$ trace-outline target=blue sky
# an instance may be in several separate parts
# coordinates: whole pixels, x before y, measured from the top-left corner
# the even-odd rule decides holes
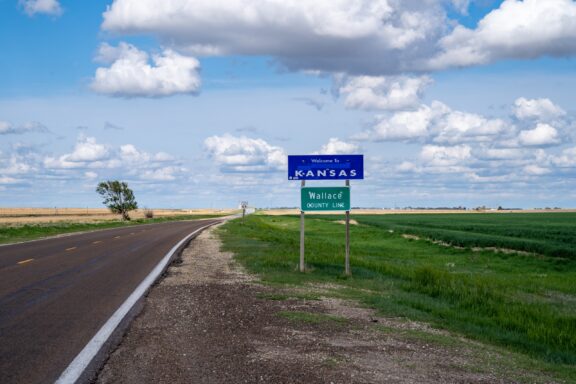
[[[286,158],[288,154],[337,153],[364,153],[367,178],[353,183],[352,205],[373,207],[482,205],[516,207],[576,206],[576,109],[572,104],[576,80],[576,2],[569,0],[423,0],[325,0],[312,3],[300,0],[237,0],[223,3],[206,0],[118,0],[112,1],[0,0],[0,179],[0,206],[98,207],[101,203],[94,187],[100,180],[119,179],[129,182],[141,206],[178,208],[197,207],[234,207],[243,199],[258,207],[298,205],[298,183],[287,181]]]

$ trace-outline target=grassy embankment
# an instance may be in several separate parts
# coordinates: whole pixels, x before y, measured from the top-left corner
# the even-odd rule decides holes
[[[304,285],[308,283],[331,283],[342,287],[333,291],[334,295],[357,300],[377,310],[382,314],[429,322],[438,327],[443,328],[526,355],[542,371],[567,380],[576,380],[576,213],[542,214],[399,215],[355,216],[360,225],[351,227],[352,278],[343,276],[344,252],[344,226],[332,221],[341,220],[342,216],[306,216],[306,262],[309,273],[297,273],[299,249],[299,218],[293,217],[249,216],[243,226],[239,221],[229,222],[220,232],[226,249],[234,251],[240,261],[269,284]],[[521,252],[495,252],[491,250],[472,250],[473,247],[490,247]],[[405,238],[405,234],[421,237]]]
[[[72,221],[48,223],[20,224],[6,224],[0,225],[0,244],[12,243],[33,240],[46,237],[69,233],[113,228],[146,224],[159,223],[171,221],[194,220],[220,217],[223,215],[178,215],[174,216],[166,216],[148,219],[140,219],[128,221],[116,220],[84,223]]]

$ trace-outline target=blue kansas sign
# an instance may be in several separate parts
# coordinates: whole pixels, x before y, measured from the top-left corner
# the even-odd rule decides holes
[[[288,180],[338,180],[363,179],[363,155],[288,155]]]

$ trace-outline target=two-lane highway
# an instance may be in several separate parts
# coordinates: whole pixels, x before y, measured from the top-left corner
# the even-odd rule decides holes
[[[126,227],[74,235],[0,247],[0,383],[53,383],[99,329],[175,244],[200,227],[219,220],[200,220]]]

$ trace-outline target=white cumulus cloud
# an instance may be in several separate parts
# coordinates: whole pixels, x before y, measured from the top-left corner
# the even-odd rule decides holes
[[[4,158],[0,158],[0,176],[13,175],[24,175],[32,172],[36,170],[36,168],[33,163],[32,159],[13,153],[8,157]]]
[[[177,179],[178,175],[186,171],[186,169],[182,167],[174,166],[169,166],[167,167],[163,167],[155,169],[147,169],[142,173],[141,178],[145,180],[160,181],[173,181]]]
[[[479,22],[476,29],[471,29],[458,25],[451,33],[440,40],[441,52],[429,61],[430,69],[440,69],[455,66],[464,66],[484,64],[501,59],[528,59],[546,56],[566,57],[576,55],[576,3],[572,0],[504,0],[499,8],[492,11]]]
[[[230,135],[212,136],[205,139],[204,145],[210,157],[214,159],[220,166],[223,172],[265,172],[283,170],[286,166],[287,160],[287,156],[284,150],[280,147],[274,146],[261,139],[254,139],[243,136],[237,137]]]
[[[56,172],[61,171],[71,172],[75,171],[82,171],[85,179],[91,180],[101,175],[114,173],[114,177],[121,175],[125,177],[135,177],[139,179],[152,182],[161,181],[174,181],[187,171],[174,157],[164,152],[159,152],[154,155],[141,150],[131,144],[120,145],[119,147],[98,143],[94,137],[86,137],[80,136],[72,152],[58,156],[49,156],[44,158],[43,165],[45,169]]]
[[[558,144],[560,141],[558,132],[555,128],[548,124],[540,123],[533,129],[521,131],[518,138],[521,145],[528,146],[544,146]]]
[[[67,156],[67,160],[75,162],[89,162],[103,160],[107,158],[109,154],[109,150],[103,145],[97,143],[95,138],[91,137],[86,137],[86,138],[78,142],[75,147],[73,152]]]
[[[478,22],[476,27],[465,27],[449,17],[450,9],[466,15],[471,0],[319,0],[313,1],[291,0],[237,0],[225,1],[203,0],[114,0],[105,13],[102,29],[116,34],[156,36],[163,45],[195,56],[238,55],[273,57],[286,68],[316,74],[324,72],[374,76],[393,75],[444,69],[454,67],[484,64],[503,59],[528,59],[546,56],[566,57],[576,55],[576,3],[572,0],[505,0]]]
[[[460,165],[472,158],[472,151],[471,147],[467,145],[447,146],[426,145],[422,148],[420,156],[426,166],[437,167],[455,166]]]
[[[110,153],[109,149],[104,145],[97,143],[96,139],[92,137],[80,137],[75,146],[73,152],[56,157],[47,157],[44,161],[45,168],[60,169],[85,168],[96,162],[100,162],[108,160]]]
[[[566,112],[561,108],[555,105],[551,100],[546,98],[536,99],[528,99],[521,97],[516,100],[514,104],[514,114],[519,120],[534,119],[541,121],[545,121],[557,118],[566,115]]]
[[[19,4],[27,15],[32,16],[36,14],[45,14],[49,15],[58,16],[62,14],[62,9],[60,4],[58,0],[19,0]]]
[[[408,111],[398,112],[391,115],[387,115],[377,116],[377,123],[369,130],[353,137],[358,140],[386,141],[407,140],[415,140],[424,138],[428,136],[430,123],[434,116],[434,110],[426,105],[422,105],[417,111]]]
[[[345,142],[337,138],[330,138],[328,142],[322,146],[318,154],[355,154],[360,152],[360,147],[356,144]]]
[[[338,89],[338,93],[345,96],[344,101],[346,107],[356,109],[397,110],[417,107],[420,103],[423,91],[432,81],[428,76],[416,77],[399,76],[395,77],[373,76],[344,76],[335,80],[339,83]]]
[[[563,168],[567,168],[576,167],[576,147],[571,147],[573,148],[568,148],[563,150],[561,154],[552,158],[552,162],[557,166]]]
[[[467,142],[482,142],[489,141],[509,130],[509,126],[502,119],[492,119],[476,114],[455,110],[440,102],[434,101],[429,105],[422,105],[415,111],[403,111],[377,116],[374,126],[358,135],[353,136],[354,139],[361,140],[384,141],[419,141],[426,140],[441,144],[455,144]]]
[[[199,72],[200,65],[197,59],[182,55],[170,49],[166,49],[160,54],[152,55],[152,66],[149,54],[127,43],[122,42],[116,47],[106,44],[102,44],[97,57],[99,61],[109,63],[110,67],[101,67],[97,69],[91,87],[95,92],[122,97],[160,97],[178,94],[192,94],[198,92],[201,84]]]
[[[226,2],[209,0],[165,0],[161,2],[154,0],[115,0],[104,14],[103,29],[114,33],[156,35],[164,44],[172,44],[180,50],[196,55],[262,55],[275,57],[290,69],[300,70],[373,74],[396,73],[418,67],[417,62],[429,52],[435,49],[433,43],[444,33],[446,17],[441,0],[406,1],[384,0],[320,0],[312,1],[290,0],[235,0]]]
[[[401,173],[405,173],[414,172],[418,170],[418,167],[414,163],[407,161],[403,161],[403,162],[396,166],[396,170]]]
[[[437,143],[452,144],[470,141],[482,142],[483,141],[490,141],[506,130],[507,126],[503,120],[499,119],[489,119],[483,116],[476,114],[452,110],[445,106],[446,113],[440,115],[438,119],[434,121],[434,125],[431,130],[434,136],[433,141]]]

